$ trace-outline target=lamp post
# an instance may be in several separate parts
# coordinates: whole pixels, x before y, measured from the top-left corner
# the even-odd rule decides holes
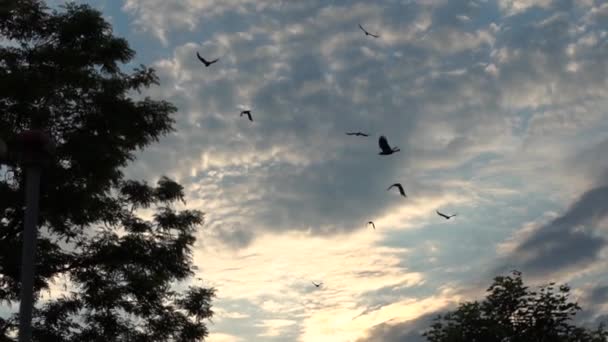
[[[26,176],[25,195],[25,211],[21,271],[21,285],[19,319],[19,342],[31,342],[31,323],[33,303],[33,289],[37,227],[39,209],[40,179],[42,167],[46,165],[54,148],[53,144],[49,136],[41,130],[30,130],[18,134],[15,139],[15,144],[10,150],[0,138],[0,161],[7,161],[20,163],[25,169]]]
[[[0,138],[0,166],[5,159],[6,159],[7,155],[8,152],[6,143]]]

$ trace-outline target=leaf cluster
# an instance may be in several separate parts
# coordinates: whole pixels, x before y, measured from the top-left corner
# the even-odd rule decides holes
[[[566,285],[556,286],[555,282],[545,285],[534,291],[525,286],[520,272],[514,270],[511,275],[496,277],[492,285],[487,289],[488,295],[483,301],[466,302],[459,305],[457,310],[437,317],[431,327],[423,335],[430,342],[480,342],[484,341],[509,342],[602,342],[608,341],[608,332],[601,325],[596,331],[576,326],[571,322],[575,316],[581,309],[578,304],[569,300],[570,288]]]
[[[71,286],[48,300],[39,301],[34,311],[34,341],[196,341],[208,335],[203,321],[213,315],[210,304],[216,290],[210,288],[192,287],[177,292],[174,284],[193,275],[192,250],[197,230],[204,222],[204,213],[194,210],[177,210],[175,203],[185,203],[183,186],[164,176],[153,186],[145,182],[125,179],[122,170],[134,157],[137,150],[142,149],[173,130],[175,106],[166,101],[135,97],[135,92],[159,82],[153,69],[141,66],[128,72],[123,65],[135,57],[126,40],[114,36],[111,27],[98,11],[88,6],[70,3],[59,9],[51,10],[40,0],[0,0],[0,137],[15,149],[15,134],[28,129],[39,128],[49,132],[56,145],[52,163],[44,169],[41,185],[39,233],[36,251],[35,293],[39,300],[41,291],[51,291],[53,283],[65,278]],[[11,164],[0,179],[0,302],[12,304],[18,300],[24,206],[24,170],[17,164]],[[0,339],[9,339],[15,333],[17,316],[0,318]]]

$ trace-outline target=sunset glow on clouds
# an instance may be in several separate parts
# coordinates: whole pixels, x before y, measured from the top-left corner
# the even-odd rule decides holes
[[[168,100],[178,107],[175,132],[138,154],[138,159],[125,170],[128,177],[155,181],[164,174],[177,179],[187,190],[187,208],[204,210],[207,219],[198,236],[194,257],[198,270],[193,282],[218,288],[209,342],[256,341],[421,341],[418,331],[427,327],[428,318],[467,299],[479,298],[494,276],[515,268],[533,283],[553,280],[570,283],[580,299],[592,304],[583,317],[590,323],[606,312],[605,248],[608,240],[608,5],[598,0],[413,0],[407,1],[159,0],[89,1],[113,25],[115,34],[126,38],[138,54],[129,69],[141,63],[154,67],[161,83],[140,95]],[[389,156],[380,156],[377,140],[383,134],[402,151]],[[196,51],[207,58],[221,58],[207,69],[196,59]],[[387,187],[395,182],[403,184],[407,199]],[[240,110],[252,108],[253,123],[239,116]],[[345,136],[346,131],[366,131],[371,137]],[[436,214],[435,210],[459,215],[447,221]],[[365,37],[358,24],[381,37]],[[317,290],[311,282],[324,282]],[[374,220],[376,230],[365,225]]]

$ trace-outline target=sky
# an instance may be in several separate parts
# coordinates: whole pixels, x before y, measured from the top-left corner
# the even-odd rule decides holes
[[[127,69],[143,64],[154,67],[161,83],[139,95],[168,100],[177,106],[175,132],[137,154],[138,159],[124,171],[129,178],[156,182],[163,174],[178,180],[186,189],[187,207],[206,212],[193,255],[198,271],[192,282],[218,289],[208,342],[272,341],[332,342],[417,341],[432,317],[466,300],[481,299],[494,276],[519,269],[527,283],[568,282],[584,310],[579,320],[592,325],[608,312],[608,248],[608,96],[608,3],[598,0],[395,0],[373,1],[309,0],[92,0],[84,2],[100,10],[119,36],[126,38],[137,54]],[[378,136],[383,135],[402,151],[389,156],[379,156]],[[196,51],[206,58],[220,60],[206,69],[196,58]],[[396,182],[403,184],[407,199],[387,187]],[[253,123],[238,115],[242,109],[252,109]],[[438,216],[435,210],[458,215],[448,221]],[[347,131],[365,131],[370,137],[346,136]],[[381,38],[365,36],[358,24]],[[374,220],[375,230],[365,224]],[[324,283],[316,289],[311,281]]]

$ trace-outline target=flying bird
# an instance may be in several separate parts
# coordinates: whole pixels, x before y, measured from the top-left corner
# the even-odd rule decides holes
[[[208,61],[201,57],[199,53],[197,52],[196,54],[198,58],[205,66],[205,67],[209,67],[212,64],[216,63],[216,62],[220,59],[218,58],[214,60]]]
[[[385,136],[380,136],[379,141],[379,146],[381,150],[380,155],[389,155],[399,151],[401,150],[396,146],[391,148]]]
[[[360,23],[359,26],[359,28],[364,32],[366,36],[371,36],[375,38],[379,38],[380,37],[379,35],[375,35],[369,32],[362,27]]]
[[[318,284],[313,281],[312,284],[317,288],[319,288],[323,283],[322,282]]]
[[[359,132],[347,132],[346,135],[353,136],[361,136],[368,137],[369,135],[365,133]]]
[[[387,191],[394,187],[397,187],[400,193],[403,197],[407,197],[406,193],[405,193],[403,188],[401,184],[399,183],[394,183],[396,184],[392,184],[387,190]]]
[[[241,110],[240,116],[247,115],[250,121],[254,121],[252,120],[251,111],[249,110],[243,110],[242,112]]]
[[[373,221],[370,221],[366,224],[370,225],[371,224],[374,230],[375,229],[376,229],[375,225]]]
[[[450,219],[450,218],[455,216],[458,214],[448,215],[444,214],[440,212],[437,210],[436,209],[436,213],[440,216],[444,217],[446,219]]]

